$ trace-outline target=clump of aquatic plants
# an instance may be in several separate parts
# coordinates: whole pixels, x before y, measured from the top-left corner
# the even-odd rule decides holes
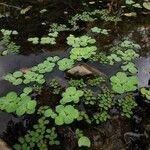
[[[84,12],[80,14],[76,14],[75,16],[71,17],[70,21],[69,19],[69,25],[70,23],[73,27],[72,26],[72,30],[76,30],[80,28],[79,27],[77,23],[79,21],[87,22],[91,22],[97,19],[98,16],[101,20],[103,20],[107,22],[115,22],[115,23],[121,20],[119,17],[114,16],[110,16],[108,11],[104,9],[100,10],[101,9],[96,9],[96,10],[89,12],[91,11],[84,11]]]
[[[53,32],[54,33],[55,32],[68,31],[71,29],[69,28],[64,24],[63,24],[54,23],[50,25],[50,27],[49,32],[52,33]]]
[[[91,56],[96,54],[96,52],[97,48],[94,46],[89,46],[91,47],[77,48],[73,48],[70,52],[70,57],[71,59],[81,61],[83,59],[87,59],[91,57]]]
[[[82,78],[80,79],[70,79],[68,82],[69,86],[70,86],[78,88],[82,88],[86,87],[86,84],[85,84],[83,79]]]
[[[58,55],[53,57],[49,57],[41,63],[36,66],[34,66],[27,71],[28,72],[17,71],[11,74],[11,73],[8,74],[4,76],[4,79],[10,82],[14,85],[19,85],[23,83],[24,84],[28,84],[32,82],[38,82],[36,83],[41,84],[45,83],[44,75],[42,75],[48,72],[51,72],[55,66],[55,64],[59,59]]]
[[[38,44],[45,45],[45,44],[49,44],[53,45],[56,44],[56,39],[58,36],[58,32],[52,32],[50,33],[46,36],[40,37],[42,38],[36,37],[32,37],[27,39],[27,41],[32,42],[32,44],[36,44],[34,45]]]
[[[57,115],[49,106],[41,106],[38,110],[37,114],[44,116],[46,118],[50,118],[54,119]]]
[[[56,106],[56,110],[57,116],[55,118],[55,124],[57,125],[70,124],[79,117],[79,111],[72,106],[70,105],[62,106],[64,105],[58,105]]]
[[[83,131],[79,129],[76,129],[75,133],[77,137],[78,141],[78,146],[80,147],[84,147],[82,146],[90,148],[91,147],[91,143],[90,139],[86,136],[84,136]]]
[[[84,103],[88,105],[92,105],[96,104],[96,96],[95,96],[93,91],[89,89],[85,89],[84,92],[83,99]]]
[[[91,27],[91,31],[95,33],[106,35],[110,34],[109,33],[108,31],[110,31],[106,29],[102,29],[97,27],[93,27],[92,29]]]
[[[68,87],[64,93],[62,93],[62,99],[60,101],[61,104],[65,104],[71,102],[78,103],[80,99],[80,97],[82,97],[84,93],[83,92],[82,90],[78,90],[74,87]]]
[[[79,121],[83,121],[84,120],[89,124],[93,123],[92,122],[91,120],[85,111],[79,111],[79,117],[76,119]]]
[[[137,44],[130,40],[125,40],[119,45],[122,47],[128,48],[131,49],[137,49],[141,48],[139,44]]]
[[[136,74],[138,71],[135,64],[131,62],[130,62],[120,67],[124,70],[122,71],[127,71],[132,74]]]
[[[25,114],[32,114],[36,111],[35,110],[37,103],[36,101],[31,99],[31,97],[24,94],[19,96],[18,96],[16,92],[10,92],[5,96],[0,98],[0,109],[5,111],[9,113],[14,113],[19,116],[21,116]],[[30,92],[26,89],[24,89],[24,92],[27,94]]]
[[[53,94],[59,94],[61,90],[61,87],[59,83],[56,79],[52,79],[49,84],[52,89]]]
[[[138,79],[136,76],[126,76],[128,75],[124,72],[118,72],[118,73],[110,78],[111,83],[112,87],[112,88],[116,93],[120,93],[120,94],[131,91],[135,91],[137,89]]]
[[[60,60],[59,60],[57,64],[58,64],[59,68],[59,70],[64,71],[69,69],[73,67],[74,63],[74,61],[72,59],[64,58]]]
[[[85,47],[89,45],[93,44],[97,41],[96,40],[91,38],[91,37],[84,35],[80,37],[76,37],[73,35],[69,35],[71,36],[67,37],[67,44],[75,48],[84,47]]]
[[[138,57],[139,57],[139,53],[138,55],[133,49],[128,49],[125,51],[118,50],[116,53],[117,54],[112,54],[108,56],[108,60],[109,60],[111,65],[112,65],[116,62],[119,62],[123,60],[123,61],[128,62],[132,61],[133,60]]]
[[[107,111],[103,111],[98,113],[97,113],[93,115],[93,120],[95,120],[96,124],[99,124],[107,121],[110,117],[110,116]]]
[[[45,117],[41,117],[38,121],[38,123],[34,125],[32,130],[28,130],[27,134],[23,137],[19,137],[18,142],[18,143],[14,145],[14,149],[17,150],[21,150],[21,149],[25,150],[29,150],[35,148],[39,147],[37,148],[40,150],[48,150],[47,145],[59,145],[60,143],[57,139],[58,135],[57,135],[55,127],[50,128],[48,127],[47,127],[49,123],[49,119],[48,121]]]
[[[146,97],[147,100],[150,100],[150,88],[146,89],[147,88],[141,88],[141,90],[140,91],[143,96]]]
[[[41,74],[48,73],[46,72],[51,72],[53,69],[55,65],[56,64],[47,60],[45,60],[45,61],[41,63],[36,66],[32,67],[32,71],[37,72]]]
[[[91,79],[88,79],[87,84],[91,86],[96,86],[100,84],[101,82],[105,81],[104,77],[95,77]]]
[[[25,73],[24,73],[20,71],[17,71],[11,74],[12,73],[10,73],[5,76],[4,75],[4,79],[8,81],[14,85],[19,85],[23,83],[25,84],[29,84],[31,82],[37,82],[39,84],[43,84],[45,82],[44,75],[36,73],[32,71],[28,71]]]
[[[3,52],[0,54],[4,56],[9,54],[12,53],[16,53],[14,54],[19,53],[20,46],[16,45],[17,44],[11,41],[11,36],[14,35],[18,35],[18,32],[15,30],[11,30],[1,29],[1,31],[2,35],[3,35],[1,40],[0,41],[0,45],[1,45],[5,48]]]
[[[109,110],[112,106],[114,97],[114,94],[111,92],[113,91],[111,91],[106,87],[102,87],[102,91],[99,93],[97,98],[98,100],[98,104],[101,110],[105,110],[105,111]]]
[[[133,114],[133,109],[135,109],[137,105],[137,102],[136,104],[134,97],[132,95],[128,95],[123,98],[118,100],[118,104],[121,108],[122,112],[121,111],[121,115],[127,117],[127,118],[131,118],[131,117]]]

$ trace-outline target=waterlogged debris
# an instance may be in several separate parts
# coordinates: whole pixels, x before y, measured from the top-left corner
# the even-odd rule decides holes
[[[144,2],[143,5],[144,8],[148,10],[150,10],[150,2]]]
[[[106,75],[95,68],[91,66],[84,63],[85,64],[82,64],[78,65],[67,71],[67,73],[75,76],[82,76],[95,75],[102,76],[106,76]]]
[[[0,150],[11,150],[5,142],[1,139],[0,140]]]
[[[32,7],[33,6],[29,6],[23,9],[21,9],[20,14],[22,14],[22,15],[27,13]]]
[[[131,12],[129,13],[125,13],[122,15],[129,17],[136,17],[137,15],[137,13],[135,12]]]

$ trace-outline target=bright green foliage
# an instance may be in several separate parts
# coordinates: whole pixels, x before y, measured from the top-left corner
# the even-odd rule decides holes
[[[49,57],[41,63],[36,66],[33,66],[31,69],[31,71],[27,71],[26,73],[20,72],[22,71],[17,71],[12,74],[10,73],[5,76],[4,75],[4,79],[10,82],[14,85],[19,85],[23,83],[26,84],[28,84],[32,82],[38,82],[36,83],[41,84],[45,83],[44,75],[43,74],[47,73],[52,71],[55,66],[55,61],[56,63],[59,59],[58,55],[53,57]]]
[[[146,97],[147,100],[150,100],[150,87],[149,89],[143,88],[141,90],[141,94]]]
[[[51,72],[55,66],[55,63],[53,63],[47,60],[45,60],[45,61],[41,63],[36,66],[32,67],[32,71],[37,72],[39,72],[41,74],[48,73],[46,72]]]
[[[40,44],[45,45],[45,44],[49,44],[53,45],[57,43],[56,42],[55,38],[47,37],[42,37],[40,43]]]
[[[123,41],[120,45],[122,47],[128,48],[131,49],[137,49],[141,48],[139,44],[135,44],[134,42],[127,40]]]
[[[24,79],[23,83],[26,84],[30,83],[31,82],[37,82],[39,84],[43,84],[45,81],[44,76],[40,74],[36,73],[32,71],[29,71],[24,74]]]
[[[41,37],[41,39],[37,37],[34,37],[28,38],[29,43],[30,42],[32,42],[32,44],[36,44],[34,45],[39,44],[43,44],[41,45],[49,44],[53,45],[56,44],[56,39],[58,36],[58,32],[51,32],[53,33],[49,33],[48,36]]]
[[[90,45],[95,43],[96,41],[97,40],[93,39],[92,38],[85,35],[80,37],[76,37],[73,35],[69,35],[71,36],[67,37],[67,44],[75,48],[84,47],[88,46],[90,43]]]
[[[118,105],[121,107],[122,111],[121,115],[126,117],[129,118],[133,115],[133,111],[131,110],[136,109],[134,108],[138,105],[137,104],[135,101],[134,97],[131,95],[127,95],[126,97],[118,100]]]
[[[101,82],[105,81],[104,77],[96,77],[92,79],[88,79],[87,84],[91,86],[96,86],[100,84]]]
[[[85,120],[88,124],[91,124],[92,122],[86,112],[82,111],[79,112],[79,117],[76,119],[79,121]]]
[[[99,93],[97,98],[98,100],[98,104],[100,108],[100,109],[108,111],[106,110],[108,110],[112,107],[114,96],[114,94],[110,91],[109,90],[107,87],[102,87],[102,90],[100,94]]]
[[[70,56],[71,59],[81,61],[83,59],[87,59],[91,57],[91,56],[96,54],[96,52],[97,48],[94,46],[89,46],[91,47],[77,48],[73,48],[70,52],[71,55]]]
[[[90,61],[99,61],[100,63],[107,64],[109,63],[109,59],[108,58],[104,52],[100,52],[96,53],[96,54],[91,56],[90,59]]]
[[[31,42],[33,43],[31,44],[39,44],[39,38],[37,37],[31,37],[33,38],[28,38],[28,41]]]
[[[33,88],[31,87],[26,87],[23,89],[23,93],[19,95],[21,96],[19,97],[22,97],[27,96],[33,92]]]
[[[112,54],[107,57],[109,61],[110,64],[113,65],[115,61],[116,62],[120,62],[121,60],[129,62],[134,59],[138,57],[139,57],[139,53],[138,55],[133,49],[128,49],[125,51],[124,52],[120,50],[116,51],[116,54]]]
[[[102,111],[102,112],[94,114],[93,118],[94,116],[93,120],[97,121],[96,122],[96,124],[99,124],[104,122],[107,121],[108,118],[109,120],[110,116],[107,112],[108,111]]]
[[[82,130],[78,129],[76,129],[75,133],[78,139],[78,146],[81,147],[83,146],[88,147],[90,148],[91,146],[91,142],[89,138],[85,136],[84,135]]]
[[[59,68],[59,70],[64,71],[72,68],[74,64],[74,61],[72,59],[64,58],[60,60],[59,60],[57,64],[58,64]]]
[[[83,79],[80,79],[76,80],[78,79],[74,80],[76,79],[71,79],[71,81],[70,79],[68,83],[69,85],[70,86],[78,88],[82,88],[86,87],[86,84],[85,84]]]
[[[52,57],[50,56],[49,58],[48,56],[46,60],[53,63],[56,63],[60,58],[57,56]]]
[[[91,147],[91,143],[89,138],[84,136],[82,137],[78,140],[78,146],[81,147],[83,146],[91,148],[89,147]]]
[[[131,5],[135,3],[133,0],[125,0],[125,3],[129,5]]]
[[[28,132],[24,137],[20,137],[18,140],[18,144],[15,144],[14,147],[15,150],[29,150],[34,149],[38,147],[39,150],[48,150],[48,145],[58,145],[61,143],[57,140],[58,134],[57,136],[56,129],[54,127],[50,128],[47,128],[48,123],[49,125],[49,120],[45,120],[47,119],[45,117],[41,117],[38,121],[38,123],[33,126],[33,130],[28,130]]]
[[[122,72],[118,72],[118,73],[110,78],[111,82],[112,88],[115,92],[120,94],[131,91],[135,91],[137,89],[138,79],[136,76],[127,76],[126,73]]]
[[[6,96],[0,98],[0,109],[5,111],[9,113],[15,113],[19,116],[21,116],[25,114],[32,114],[36,111],[35,110],[37,103],[34,99],[33,101],[30,96],[18,96],[17,93],[13,92],[9,92]]]
[[[56,111],[58,114],[56,118],[55,116],[55,124],[57,125],[70,124],[76,119],[79,117],[79,113],[77,109],[76,110],[73,106],[69,105],[65,106],[61,105],[57,105],[59,106],[56,106]]]
[[[58,32],[71,30],[64,24],[60,24],[54,23],[51,25],[50,26],[49,32]]]
[[[139,53],[138,55],[133,49],[129,49],[124,52],[120,51],[118,51],[117,54],[120,55],[121,59],[125,61],[130,61],[138,57],[139,57]]]
[[[84,92],[83,98],[85,99],[83,99],[85,104],[90,105],[92,105],[96,104],[96,96],[95,96],[93,91],[89,89],[85,89]]]
[[[120,62],[121,60],[121,58],[116,54],[112,54],[107,57],[111,66],[112,64],[113,66],[114,62]]]
[[[62,98],[63,97],[60,101],[61,104],[65,104],[71,102],[78,103],[80,99],[80,97],[82,97],[84,93],[83,92],[82,90],[78,90],[74,87],[68,87],[64,93],[62,94]]]
[[[59,94],[61,90],[61,86],[60,85],[56,79],[52,79],[50,82],[50,86],[52,89],[52,93],[55,94]]]
[[[109,34],[108,31],[110,30],[102,29],[97,27],[94,27],[90,29],[93,31],[91,32],[103,34],[105,35],[108,35]]]
[[[143,7],[148,10],[150,10],[150,2],[146,1],[148,2],[144,2],[143,4]]]
[[[42,115],[46,118],[50,118],[50,117],[54,119],[57,115],[49,106],[41,106],[38,110],[37,114]]]
[[[130,62],[129,63],[123,66],[120,67],[125,71],[128,71],[133,74],[136,74],[138,70],[137,69],[134,63]]]
[[[1,29],[1,31],[4,36],[17,35],[19,33],[15,30],[11,31],[13,30],[11,30]]]

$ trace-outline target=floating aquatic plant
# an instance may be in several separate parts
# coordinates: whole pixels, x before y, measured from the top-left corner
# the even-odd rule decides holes
[[[142,95],[145,97],[146,97],[147,100],[150,100],[150,89],[142,88],[141,87],[141,91],[140,89]]]
[[[135,64],[131,62],[129,62],[129,63],[122,66],[121,67],[124,71],[128,71],[133,74],[136,74],[138,71]]]
[[[96,40],[91,38],[91,37],[85,35],[80,37],[76,37],[73,35],[69,35],[71,36],[67,37],[67,44],[75,48],[84,47],[88,46],[89,45],[93,44],[97,41]]]
[[[100,84],[101,82],[105,81],[104,77],[95,77],[91,79],[88,79],[87,84],[91,86],[96,86]]]
[[[55,94],[59,94],[61,90],[61,87],[59,83],[56,79],[52,79],[50,82],[50,86],[52,89],[52,93]]]
[[[118,72],[118,73],[110,78],[111,83],[112,87],[112,89],[117,93],[121,93],[119,94],[131,91],[135,91],[137,89],[138,79],[136,76],[127,76],[127,74],[123,72]]]
[[[127,95],[127,96],[123,98],[118,100],[118,104],[122,109],[121,115],[126,117],[129,118],[133,115],[133,111],[131,110],[136,109],[134,108],[138,105],[137,104],[135,101],[134,97],[131,95]]]
[[[93,91],[89,89],[85,89],[84,92],[83,99],[85,104],[89,105],[93,105],[96,104],[96,96],[95,96]]]
[[[57,106],[56,107],[56,111],[58,114],[55,118],[55,123],[56,125],[71,124],[74,120],[78,118],[79,114],[78,110],[73,107],[74,106],[69,105],[63,106],[64,105],[59,105]]]
[[[61,104],[65,104],[71,102],[78,103],[80,99],[80,97],[84,96],[83,95],[83,91],[82,90],[78,90],[74,87],[68,87],[64,93],[62,94],[62,98],[63,97],[60,101]]]
[[[93,27],[92,29],[91,27],[91,31],[95,33],[107,35],[110,33],[108,31],[110,30],[102,29],[97,27]]]
[[[87,87],[86,86],[86,84],[85,84],[83,79],[77,79],[79,80],[75,79],[71,79],[71,81],[70,79],[68,83],[69,85],[70,86],[78,88],[78,87],[81,88]]]
[[[101,93],[99,93],[97,98],[98,100],[98,104],[100,108],[100,109],[108,111],[106,110],[108,110],[112,107],[114,96],[115,95],[111,92],[113,91],[111,91],[106,87],[102,87],[102,89]]]
[[[19,137],[18,142],[18,143],[13,146],[15,150],[28,150],[33,149],[38,147],[38,149],[43,150],[47,150],[47,146],[50,145],[59,145],[60,143],[57,139],[58,136],[56,132],[56,128],[54,127],[50,128],[46,126],[49,124],[49,119],[48,121],[45,117],[41,117],[38,121],[38,123],[34,125],[32,130],[28,130],[27,134],[23,137]]]
[[[21,116],[25,114],[33,114],[35,112],[35,108],[37,104],[38,103],[34,100],[32,100],[30,96],[18,96],[17,93],[13,92],[9,92],[6,96],[0,98],[0,109],[5,111],[9,113],[15,113],[19,116]]]
[[[81,61],[83,59],[87,59],[91,57],[91,56],[96,54],[96,52],[97,48],[95,46],[91,46],[91,47],[77,48],[73,48],[70,53],[70,57],[71,59]]]
[[[90,148],[91,146],[91,142],[89,138],[85,136],[84,135],[82,130],[78,129],[76,129],[75,133],[78,139],[78,146],[80,147],[84,147],[82,146]]]
[[[74,64],[74,61],[72,59],[64,58],[60,60],[59,60],[57,64],[58,64],[59,68],[59,70],[64,71],[72,68]]]
[[[102,112],[94,114],[93,116],[93,120],[95,120],[96,124],[99,124],[107,121],[108,118],[109,120],[110,116],[107,111],[102,111]]]

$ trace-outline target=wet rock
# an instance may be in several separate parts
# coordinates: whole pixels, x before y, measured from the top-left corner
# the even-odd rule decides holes
[[[5,142],[1,139],[0,140],[0,150],[11,150]]]
[[[82,64],[80,64],[67,71],[67,74],[75,76],[84,76],[95,75],[102,76],[106,76],[106,75],[95,68],[91,66],[84,63]]]

